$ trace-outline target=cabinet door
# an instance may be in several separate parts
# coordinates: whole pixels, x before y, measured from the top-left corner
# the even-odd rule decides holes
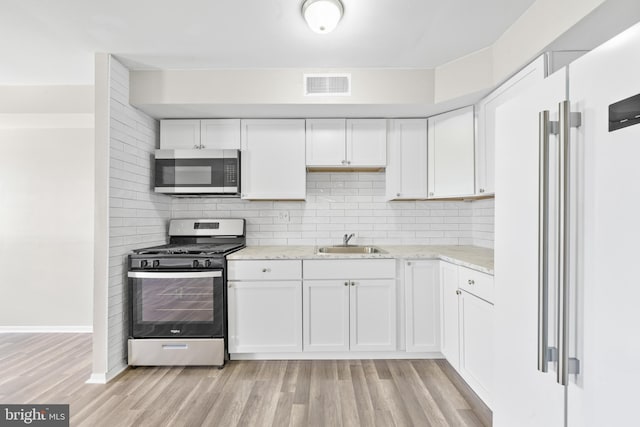
[[[346,149],[348,166],[359,167],[386,167],[387,140],[386,119],[347,119],[347,142]]]
[[[387,200],[415,199],[422,199],[427,198],[427,119],[395,119],[389,121],[388,161],[385,173]]]
[[[396,280],[351,280],[349,288],[351,289],[350,298],[350,350],[355,351],[396,351]]]
[[[442,301],[441,307],[442,307],[441,319],[442,327],[442,353],[450,364],[458,371],[460,366],[459,343],[459,296],[460,292],[458,289],[458,266],[445,262],[440,262],[440,277]]]
[[[490,407],[490,393],[493,373],[493,305],[462,290],[459,297],[460,305],[460,374],[485,403]]]
[[[160,125],[160,149],[189,149],[200,148],[201,133],[200,132],[200,120],[161,120]]]
[[[438,281],[439,271],[439,261],[411,261],[405,262],[404,271],[405,308],[406,320],[406,352],[435,352],[440,351],[440,301]]]
[[[429,197],[441,198],[474,195],[474,114],[472,106],[429,118],[428,143],[429,175],[428,179]]]
[[[303,347],[305,351],[349,351],[349,284],[348,280],[338,281],[307,280],[303,282],[303,331],[304,343]]]
[[[254,282],[229,282],[228,292],[229,353],[262,352],[302,352],[302,285],[300,281],[289,281],[275,282],[258,281]]]
[[[478,135],[476,155],[476,193],[481,194],[490,194],[495,192],[494,180],[495,160],[495,119],[497,107],[545,78],[545,56],[541,56],[527,66],[491,93],[478,104]]]
[[[311,167],[332,166],[342,166],[346,164],[346,123],[345,119],[306,119],[306,165]]]
[[[201,120],[201,142],[202,148],[211,149],[241,149],[240,126],[240,119],[211,119],[209,120]]]
[[[306,195],[305,142],[305,121],[300,119],[285,119],[281,120],[242,120],[242,168],[241,173],[242,199],[286,199],[303,200]]]

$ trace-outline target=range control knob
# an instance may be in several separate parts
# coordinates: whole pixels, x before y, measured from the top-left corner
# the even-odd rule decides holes
[[[160,261],[158,260],[154,260],[153,263],[153,268],[158,268],[160,265]]]
[[[199,261],[197,260],[193,260],[192,267],[194,268],[198,268],[200,265]]]
[[[206,268],[210,268],[212,264],[211,261],[212,260],[206,260],[205,262],[205,266]]]
[[[147,268],[148,266],[148,261],[146,260],[142,260],[140,263],[140,267],[143,268]]]

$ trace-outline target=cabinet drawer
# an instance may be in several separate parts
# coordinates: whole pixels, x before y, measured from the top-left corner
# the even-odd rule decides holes
[[[300,280],[302,277],[302,261],[298,260],[233,260],[228,262],[228,280]]]
[[[493,276],[473,270],[463,267],[459,267],[459,288],[487,301],[493,303],[494,289],[494,280]]]
[[[395,278],[395,260],[391,259],[363,259],[359,260],[304,260],[304,279],[374,279]]]

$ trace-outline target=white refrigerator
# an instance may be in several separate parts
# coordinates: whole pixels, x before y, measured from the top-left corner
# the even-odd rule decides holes
[[[495,296],[495,355],[493,394],[493,414],[495,427],[618,426],[640,426],[640,267],[640,210],[640,23],[548,77],[518,97],[499,107],[496,113]]]

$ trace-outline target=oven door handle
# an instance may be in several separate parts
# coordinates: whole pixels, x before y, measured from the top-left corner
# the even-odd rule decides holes
[[[132,271],[128,272],[128,277],[131,278],[154,279],[171,279],[194,278],[209,278],[222,277],[222,270],[216,270],[214,271],[186,272],[154,272],[136,271]]]

